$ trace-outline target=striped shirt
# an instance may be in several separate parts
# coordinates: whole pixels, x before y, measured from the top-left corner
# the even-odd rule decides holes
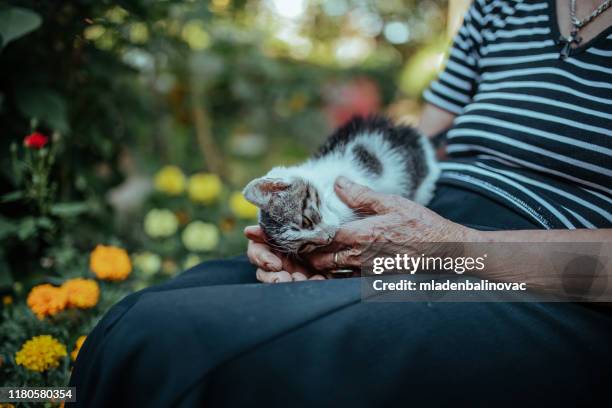
[[[544,229],[612,227],[612,26],[571,52],[565,61],[558,59],[561,48],[554,0],[475,0],[466,14],[462,25],[454,40],[445,69],[424,94],[425,101],[457,115],[448,136],[448,161],[442,163],[443,172],[439,182],[460,186],[486,195],[520,212]]]

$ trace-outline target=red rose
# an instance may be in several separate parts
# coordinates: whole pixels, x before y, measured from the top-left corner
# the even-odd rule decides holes
[[[39,149],[45,146],[48,142],[48,137],[38,132],[34,132],[24,138],[24,145],[29,148],[34,149]]]

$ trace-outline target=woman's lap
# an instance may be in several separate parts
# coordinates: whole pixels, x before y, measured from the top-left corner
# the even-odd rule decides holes
[[[612,322],[609,316],[575,304],[547,303],[523,303],[363,302],[358,279],[263,285],[255,282],[254,269],[244,257],[202,264],[163,284],[132,295],[113,308],[88,338],[80,354],[71,381],[77,386],[78,406],[97,407],[116,405],[151,406],[226,406],[281,405],[300,406],[346,404],[357,406],[406,405],[411,403],[417,406],[482,401],[486,406],[506,402],[585,404],[605,389],[601,383],[612,362],[608,349]]]

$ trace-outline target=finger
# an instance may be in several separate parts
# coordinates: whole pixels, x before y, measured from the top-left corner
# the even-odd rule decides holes
[[[290,273],[299,272],[305,275],[309,275],[310,274],[306,266],[289,256],[281,257],[282,263],[282,270],[289,271]]]
[[[292,279],[290,274],[286,271],[274,272],[265,271],[260,268],[258,268],[256,272],[256,279],[263,283],[274,283],[291,282]]]
[[[253,225],[255,226],[249,226],[245,227],[244,232],[245,235],[249,240],[261,243],[265,243],[266,241],[266,236],[262,228],[258,225]]]
[[[266,245],[251,241],[249,240],[247,250],[247,256],[251,263],[265,270],[270,271],[278,271],[282,269],[282,262],[278,259],[274,259],[276,257]]]
[[[252,263],[261,268],[267,271],[278,271],[282,270],[282,260],[272,253],[270,249],[266,244],[258,243],[253,241],[249,241],[247,251],[247,256]]]
[[[268,272],[274,275],[273,280],[275,281],[272,283],[280,283],[291,282],[292,278],[290,273],[286,271],[282,271],[278,272]]]
[[[322,248],[322,252],[339,252],[347,248],[351,248],[357,246],[362,243],[365,239],[362,233],[360,233],[361,230],[357,224],[348,223],[341,228],[337,230],[335,234],[331,244],[326,247]],[[329,250],[326,249],[329,247]]]
[[[386,203],[387,195],[375,192],[366,186],[352,182],[348,178],[340,176],[336,179],[335,190],[339,198],[348,206],[353,209],[370,214],[380,214],[385,213],[388,209]]]
[[[291,274],[293,282],[294,281],[304,281],[308,279],[308,277],[304,274],[300,272],[295,272]]]
[[[314,254],[323,253],[334,253],[349,248],[358,247],[363,243],[367,241],[371,235],[370,231],[371,229],[365,221],[369,221],[374,220],[376,216],[345,223],[341,228],[337,229],[331,242],[327,245],[316,248],[314,251],[307,254],[301,254],[306,259],[311,258]]]
[[[321,271],[344,268],[352,268],[361,266],[360,257],[360,251],[352,247],[351,249],[340,251],[336,253],[317,253],[312,255],[309,259],[314,269]]]
[[[319,274],[317,274],[312,276],[308,279],[311,280],[326,280],[326,279],[323,275]]]

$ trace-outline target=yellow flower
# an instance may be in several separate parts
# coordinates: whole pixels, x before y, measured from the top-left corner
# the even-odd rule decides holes
[[[32,288],[27,298],[27,304],[37,317],[42,320],[46,316],[52,316],[65,309],[67,305],[67,294],[62,288],[56,287],[50,284],[42,284]]]
[[[201,263],[201,257],[195,254],[189,254],[185,260],[183,264],[183,268],[185,269],[189,269],[192,267]]]
[[[73,350],[71,353],[71,357],[73,361],[75,361],[86,338],[86,336],[82,335],[76,340],[74,349]]]
[[[3,305],[8,306],[6,305],[11,305],[13,302],[13,297],[10,295],[6,295],[2,297],[2,301]]]
[[[134,255],[133,260],[134,265],[145,277],[149,277],[154,275],[160,270],[162,261],[160,256],[154,253],[147,251]]]
[[[252,219],[257,218],[258,212],[258,208],[254,205],[245,199],[241,192],[236,191],[230,196],[229,203],[230,208],[236,217],[243,219]]]
[[[147,234],[148,235],[153,238],[161,238],[173,235],[178,230],[178,220],[176,216],[172,211],[165,209],[151,209],[146,215],[144,221],[144,229]]]
[[[63,283],[62,288],[66,291],[68,300],[68,306],[83,308],[93,308],[98,302],[100,294],[99,284],[93,279],[76,278],[74,279],[70,279]]]
[[[185,177],[181,170],[176,166],[166,166],[159,170],[154,177],[154,184],[156,189],[170,195],[179,195],[185,190]]]
[[[23,344],[21,349],[15,355],[15,359],[16,363],[23,366],[28,369],[33,371],[42,372],[52,368],[58,367],[61,359],[67,355],[66,347],[50,335],[34,336]]]
[[[213,249],[218,245],[219,239],[219,232],[217,228],[214,224],[207,223],[200,221],[194,221],[189,224],[182,233],[182,240],[185,246],[188,250],[196,252],[203,251],[209,251]]]
[[[209,173],[197,173],[190,177],[188,185],[188,193],[191,200],[199,203],[208,204],[217,199],[221,192],[222,188],[222,184],[220,179],[217,175]]]
[[[127,253],[124,249],[112,246],[97,245],[90,255],[90,268],[99,279],[115,281],[125,280],[131,272],[132,268],[131,262]]]

